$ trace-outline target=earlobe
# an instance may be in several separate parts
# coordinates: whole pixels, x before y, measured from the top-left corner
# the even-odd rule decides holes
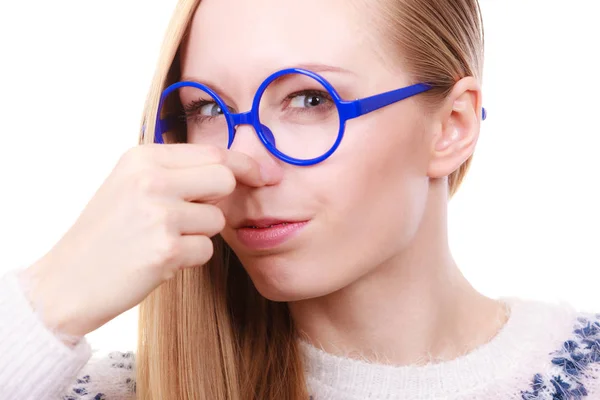
[[[480,124],[481,94],[477,81],[473,77],[464,78],[456,84],[441,110],[440,130],[433,138],[432,150],[428,173],[429,178],[441,178],[449,175],[458,169],[473,154],[479,134]]]

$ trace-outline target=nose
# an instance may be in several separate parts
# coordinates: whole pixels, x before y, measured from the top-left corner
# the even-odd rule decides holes
[[[262,173],[267,179],[267,185],[275,185],[281,181],[283,174],[283,169],[282,162],[269,152],[260,139],[253,126],[249,124],[239,124],[234,128],[235,132],[233,141],[230,149],[236,151],[246,154],[258,162]],[[275,147],[275,139],[269,129],[263,126],[263,134],[268,142]]]

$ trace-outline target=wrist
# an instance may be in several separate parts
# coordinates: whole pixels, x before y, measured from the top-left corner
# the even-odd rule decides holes
[[[81,340],[85,334],[77,329],[75,324],[73,324],[67,316],[74,314],[69,312],[60,305],[60,290],[56,290],[56,285],[44,275],[44,269],[41,261],[18,273],[19,283],[33,311],[46,327],[51,332],[66,345],[70,347],[75,347]]]

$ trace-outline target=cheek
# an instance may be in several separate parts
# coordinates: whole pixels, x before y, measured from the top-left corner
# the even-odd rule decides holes
[[[326,176],[336,176],[335,183],[330,185],[327,209],[330,231],[324,240],[330,242],[329,251],[339,264],[344,264],[344,271],[337,271],[348,279],[354,278],[405,248],[416,233],[423,215],[428,191],[428,180],[426,173],[427,150],[417,127],[408,126],[403,129],[394,129],[392,122],[378,118],[379,123],[368,126],[356,126],[356,133],[349,129],[344,149],[331,163],[337,170]]]
[[[344,139],[346,143],[336,162],[341,168],[334,173],[341,178],[335,183],[336,203],[341,204],[340,211],[346,214],[359,214],[354,217],[363,221],[372,219],[360,217],[367,214],[384,227],[395,222],[396,218],[412,208],[423,197],[424,183],[428,183],[426,175],[428,150],[419,126],[415,124],[399,124],[403,119],[389,112],[369,120],[361,121],[351,128]],[[390,222],[385,224],[385,215],[389,216]]]

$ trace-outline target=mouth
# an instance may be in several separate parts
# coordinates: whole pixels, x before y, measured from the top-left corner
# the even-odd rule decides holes
[[[308,220],[261,219],[263,220],[243,220],[236,230],[238,240],[246,247],[253,250],[268,250],[276,248],[287,242],[299,234],[309,222]]]

